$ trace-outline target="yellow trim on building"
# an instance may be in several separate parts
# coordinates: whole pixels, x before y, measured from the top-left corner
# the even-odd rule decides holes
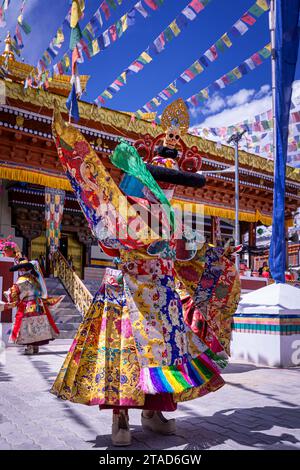
[[[99,260],[95,259],[91,259],[91,267],[94,266],[108,267],[112,266],[112,261]]]
[[[73,191],[70,184],[66,177],[57,175],[58,176],[53,176],[36,171],[28,169],[17,168],[0,165],[0,178],[5,179],[35,184],[48,187],[70,191]]]
[[[172,200],[172,205],[178,205],[182,208],[184,205],[188,205],[193,213],[203,213],[207,216],[214,216],[234,220],[235,218],[235,209],[227,209],[223,207],[213,206],[208,205],[204,204],[198,204],[194,202],[190,201],[186,201],[175,199]],[[269,226],[272,225],[272,217],[264,214],[257,210],[256,212],[251,212],[239,211],[239,220],[247,222],[260,222],[265,225]],[[293,226],[293,219],[287,219],[286,222],[286,226],[289,227]]]

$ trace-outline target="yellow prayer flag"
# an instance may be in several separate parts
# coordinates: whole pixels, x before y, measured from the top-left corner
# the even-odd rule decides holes
[[[65,65],[68,69],[70,66],[70,59],[68,55],[66,54],[64,58],[65,60]]]
[[[207,89],[203,89],[202,91],[201,89],[201,93],[207,100],[209,96]]]
[[[103,95],[110,99],[114,96],[107,90],[106,90],[101,94]]]
[[[123,81],[126,85],[126,72],[122,72],[121,75]]]
[[[56,39],[57,39],[58,44],[60,44],[64,42],[64,34],[62,29],[60,27],[57,31]]]
[[[238,67],[234,68],[232,71],[233,73],[238,79],[242,77],[242,75],[238,68]]]
[[[178,36],[179,35],[181,31],[177,25],[176,22],[176,20],[174,20],[169,26],[170,28],[173,32],[175,36]]]
[[[93,55],[95,55],[100,52],[99,43],[97,38],[96,38],[92,41],[92,45]]]
[[[143,52],[141,55],[142,59],[143,59],[148,63],[152,61],[152,57],[148,54],[146,53],[148,52]]]
[[[176,87],[175,87],[173,83],[172,83],[167,87],[169,88],[173,91],[175,92],[173,93],[177,93],[178,91]]]
[[[70,24],[71,28],[75,28],[77,25],[83,14],[83,13],[85,6],[84,0],[73,0],[72,3],[71,11],[71,15]]]
[[[127,14],[126,14],[121,17],[122,31],[124,32],[126,31],[128,27],[127,20]]]
[[[161,104],[159,100],[157,98],[153,98],[152,101],[156,104],[154,105],[159,106]]]
[[[272,48],[272,47],[271,43],[268,43],[265,47],[267,50],[271,52]]]
[[[257,5],[265,11],[269,10],[269,6],[267,1],[265,0],[257,0],[256,3]]]
[[[232,46],[232,43],[227,34],[225,33],[221,38],[222,40],[228,48]]]
[[[199,74],[202,73],[202,72],[204,69],[201,64],[197,61],[193,64],[193,66],[195,69]]]

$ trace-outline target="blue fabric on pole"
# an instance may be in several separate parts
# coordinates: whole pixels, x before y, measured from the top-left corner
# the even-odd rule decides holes
[[[120,188],[126,195],[134,197],[142,198],[146,197],[145,196],[142,190],[143,190],[144,186],[138,179],[133,176],[126,174],[125,174],[120,184]]]
[[[71,92],[70,93],[66,102],[66,106],[69,111],[69,115],[74,118],[74,119],[76,122],[80,120],[78,104],[77,100],[75,82],[72,86]]]
[[[274,177],[273,214],[272,234],[270,250],[270,258],[269,262],[272,276],[277,283],[285,283],[286,256],[285,227],[285,188],[288,136],[289,115],[291,103],[292,85],[294,80],[296,64],[298,55],[299,39],[298,23],[300,7],[300,0],[275,0],[276,9],[275,36],[276,60],[276,98],[275,102],[276,130],[276,155]]]

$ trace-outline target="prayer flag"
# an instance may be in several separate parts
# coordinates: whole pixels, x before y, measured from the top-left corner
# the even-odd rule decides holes
[[[99,43],[97,38],[95,38],[92,42],[93,56],[99,53],[100,52]]]
[[[148,13],[144,7],[143,8],[142,1],[140,1],[136,3],[134,7],[138,12],[139,13],[145,18],[149,17],[148,16]]]
[[[128,26],[127,19],[127,14],[126,14],[121,17],[122,31],[123,33],[127,30]]]
[[[106,0],[108,4],[112,9],[116,9],[117,7],[114,0]]]
[[[101,17],[100,7],[96,12],[94,16],[98,22],[101,28],[102,28],[103,24],[102,15]],[[92,23],[92,20],[91,21]]]
[[[256,21],[256,19],[247,12],[241,17],[241,19],[242,21],[250,25],[251,27]]]
[[[269,0],[257,0],[256,2],[258,6],[264,10],[265,11],[269,10]]]
[[[116,41],[117,39],[117,34],[116,25],[114,24],[110,26],[109,29],[110,34],[113,41]]]
[[[232,43],[227,34],[226,32],[221,38],[221,39],[228,48],[230,48],[232,45]]]
[[[175,36],[178,36],[180,33],[181,32],[176,23],[176,20],[174,20],[169,26],[173,32]]]
[[[100,6],[100,7],[102,10],[105,16],[106,20],[108,20],[111,15],[110,10],[105,0],[104,0]]]
[[[152,57],[145,51],[139,56],[138,60],[143,63],[148,63],[152,61]]]
[[[194,9],[196,13],[198,13],[204,9],[204,7],[201,1],[199,0],[192,0],[189,4],[189,6],[193,8]]]
[[[244,35],[248,30],[248,29],[247,25],[240,20],[239,20],[232,26],[241,34],[239,35]]]
[[[187,18],[192,21],[193,20],[197,17],[196,13],[188,6],[186,7],[182,10],[182,14]]]
[[[148,6],[149,7],[153,10],[159,9],[158,8],[158,6],[155,0],[144,0],[144,1]]]
[[[164,36],[167,42],[170,42],[174,37],[174,35],[169,25],[164,31]]]

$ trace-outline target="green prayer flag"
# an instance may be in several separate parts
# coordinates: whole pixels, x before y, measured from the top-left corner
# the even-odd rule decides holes
[[[75,48],[77,43],[81,40],[82,36],[81,28],[80,27],[78,23],[76,26],[76,27],[71,29],[70,42],[69,48],[72,50]]]
[[[106,0],[108,4],[112,9],[116,9],[117,5],[116,5],[114,0]]]
[[[248,12],[252,14],[256,17],[258,18],[259,17],[264,13],[264,10],[255,3],[248,11]]]
[[[170,42],[174,37],[174,35],[170,27],[168,27],[164,30],[164,34],[166,42]]]
[[[218,39],[220,40],[217,40],[215,44],[217,49],[221,52],[224,52],[225,49],[224,44],[222,40],[223,39]]]

